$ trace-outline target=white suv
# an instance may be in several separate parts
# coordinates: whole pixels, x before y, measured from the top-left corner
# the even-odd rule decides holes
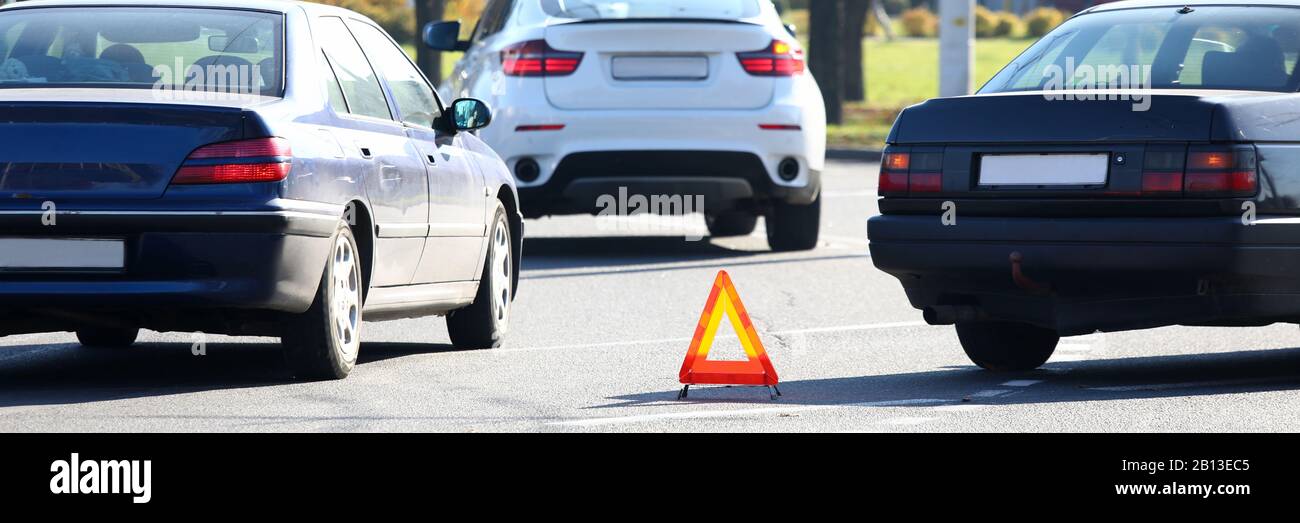
[[[434,23],[423,28],[424,43],[434,49],[466,52],[440,90],[447,98],[476,97],[494,106],[495,125],[482,131],[481,137],[500,153],[516,176],[523,214],[530,217],[558,214],[595,213],[601,195],[625,194],[703,196],[705,218],[714,237],[751,234],[759,215],[766,215],[768,242],[774,250],[806,250],[816,246],[820,215],[820,178],[825,156],[825,112],[820,90],[806,68],[801,46],[769,0],[490,0],[469,41],[458,41],[459,22]]]

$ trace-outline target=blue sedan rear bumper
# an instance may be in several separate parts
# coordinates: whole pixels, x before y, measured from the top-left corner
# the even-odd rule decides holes
[[[69,331],[79,319],[109,316],[148,325],[156,318],[183,311],[190,316],[205,310],[242,310],[299,313],[311,307],[340,215],[293,210],[260,210],[234,211],[59,211],[56,226],[43,226],[40,213],[0,210],[0,236],[20,237],[121,238],[126,244],[125,270],[114,273],[70,273],[0,272],[0,314],[0,334],[49,330],[51,318],[66,318]],[[187,320],[204,327],[202,317]]]

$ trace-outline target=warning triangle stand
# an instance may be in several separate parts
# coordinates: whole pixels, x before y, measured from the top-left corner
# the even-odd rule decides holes
[[[779,378],[727,272],[721,270],[716,278],[679,374],[680,381],[684,386],[677,396],[678,400],[686,398],[691,385],[735,385],[768,387],[772,400],[781,395],[777,386]],[[708,360],[708,355],[724,315],[738,336],[747,357],[746,361],[728,361]]]

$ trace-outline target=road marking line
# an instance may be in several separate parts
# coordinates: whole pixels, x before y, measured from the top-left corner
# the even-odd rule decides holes
[[[992,398],[997,397],[1011,392],[1013,391],[1008,390],[994,389],[989,390],[985,390],[977,392],[969,396],[973,398]]]
[[[1000,386],[1009,387],[1028,387],[1042,382],[1044,380],[1013,380],[1002,383]]]
[[[859,249],[869,246],[869,241],[864,237],[859,238],[857,237],[830,235],[823,234],[819,237],[830,246],[852,249]]]
[[[885,401],[827,405],[816,405],[785,407],[770,407],[743,409],[679,412],[572,420],[546,423],[548,425],[585,427],[639,423],[656,421],[716,418],[721,417],[752,416],[771,414],[783,414],[855,407],[889,407],[949,403],[952,400],[930,399],[906,399]]]
[[[625,346],[648,345],[688,342],[693,338],[687,337],[681,338],[667,338],[583,344],[498,349],[484,352],[491,353],[525,352],[556,350],[569,350]],[[774,331],[762,334],[774,336],[789,335],[843,332],[924,326],[928,325],[922,321],[913,321],[909,322],[896,322],[872,324],[867,324]],[[725,335],[717,339],[726,339]]]
[[[1259,384],[1282,382],[1290,382],[1300,378],[1300,376],[1292,376],[1290,377],[1258,378],[1230,380],[1219,380],[1192,382],[1134,385],[1126,386],[1084,387],[1089,390],[1113,392],[1152,391],[1193,388],[1199,388],[1219,386]]]

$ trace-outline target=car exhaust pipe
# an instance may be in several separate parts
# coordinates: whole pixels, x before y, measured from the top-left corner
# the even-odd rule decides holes
[[[516,179],[525,183],[530,183],[537,180],[541,175],[540,167],[537,161],[532,158],[523,158],[516,163],[515,172]]]
[[[953,325],[959,322],[966,322],[981,320],[985,315],[977,308],[972,306],[961,306],[940,305],[923,308],[923,318],[930,325]]]
[[[787,182],[792,182],[797,178],[800,172],[801,168],[799,161],[789,157],[784,159],[779,163],[777,171],[780,178]]]

